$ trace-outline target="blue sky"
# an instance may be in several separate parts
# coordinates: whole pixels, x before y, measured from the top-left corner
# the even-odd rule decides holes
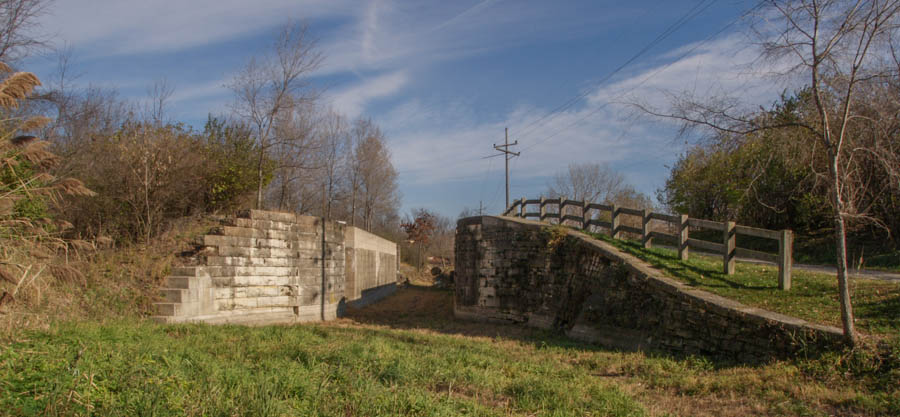
[[[651,196],[664,182],[670,166],[685,147],[684,139],[676,139],[677,125],[640,115],[626,103],[638,101],[665,108],[667,95],[688,92],[699,97],[730,93],[752,106],[770,104],[787,85],[767,77],[765,67],[748,65],[757,55],[737,20],[754,2],[730,0],[616,1],[487,1],[197,0],[94,0],[90,1],[56,0],[40,27],[56,44],[69,46],[77,84],[115,88],[121,97],[141,99],[155,81],[164,79],[176,89],[169,108],[170,117],[201,128],[208,114],[227,114],[233,96],[224,86],[252,56],[265,53],[279,29],[290,19],[307,22],[326,59],[311,81],[323,91],[322,102],[351,117],[371,116],[387,133],[403,195],[404,211],[421,206],[455,218],[464,207],[478,208],[480,200],[492,214],[504,206],[502,158],[480,159],[493,153],[492,144],[502,142],[504,126],[510,128],[510,141],[518,140],[522,156],[511,161],[512,198],[539,196],[554,173],[574,162],[606,162],[624,174],[632,185]],[[609,75],[693,9],[692,18],[615,75]],[[26,65],[43,79],[52,76],[55,66],[53,56],[33,58]],[[573,98],[583,96],[561,111],[550,113]]]

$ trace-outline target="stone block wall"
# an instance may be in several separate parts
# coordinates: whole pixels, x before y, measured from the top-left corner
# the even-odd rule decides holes
[[[812,324],[799,319],[747,306],[692,287],[667,277],[640,260],[579,232],[548,228],[546,224],[514,218],[482,216],[463,219],[458,222],[456,245],[455,315],[459,318],[518,323],[561,331],[574,338],[626,350],[650,350],[721,356],[740,361],[754,361],[791,356],[803,349],[812,352],[835,348],[841,344],[841,332],[837,328]]]
[[[347,274],[348,265],[355,265],[356,252],[347,245],[347,236],[355,236],[357,229],[337,222],[324,221],[320,218],[276,212],[252,210],[244,216],[233,219],[226,225],[203,237],[199,255],[200,266],[173,268],[161,295],[164,301],[156,304],[157,320],[165,322],[254,323],[298,322],[335,319],[343,303],[355,299],[357,293],[347,297],[345,289],[349,284],[357,292],[366,291],[374,280],[367,272]],[[378,244],[379,251],[373,251],[375,256],[396,256],[396,244],[371,234],[368,238]],[[396,269],[385,268],[379,272],[384,276],[391,275],[396,282]]]

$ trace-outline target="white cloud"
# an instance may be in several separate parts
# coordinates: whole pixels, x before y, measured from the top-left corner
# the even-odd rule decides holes
[[[230,92],[225,86],[227,82],[232,78],[225,78],[199,84],[195,84],[182,88],[176,86],[174,93],[171,98],[171,102],[182,102],[191,101],[199,99],[207,99],[213,97],[222,97],[230,94]]]
[[[643,68],[625,75],[617,81],[594,88],[582,103],[545,119],[534,127],[524,128],[549,111],[528,106],[519,107],[502,120],[477,123],[465,120],[455,127],[437,131],[425,128],[411,131],[392,127],[401,133],[394,138],[395,163],[406,183],[422,185],[461,180],[481,180],[491,162],[480,158],[493,153],[491,145],[502,140],[503,126],[511,126],[512,140],[519,140],[522,156],[515,159],[515,175],[524,187],[536,187],[535,192],[543,190],[543,180],[571,162],[606,162],[622,172],[647,193],[659,186],[659,176],[684,148],[684,144],[674,143],[675,133],[671,123],[639,115],[627,103],[635,98],[664,110],[669,104],[666,93],[692,92],[699,98],[725,94],[738,97],[750,108],[768,104],[794,81],[789,79],[776,82],[768,75],[783,68],[778,65],[750,66],[757,56],[755,50],[743,47],[738,37],[726,37],[706,43],[691,45],[658,58],[680,59]],[[403,113],[428,112],[424,105],[407,103],[393,111],[386,120],[388,129],[400,121]]]
[[[350,118],[354,118],[364,113],[365,107],[370,101],[390,96],[395,94],[399,91],[407,84],[408,80],[406,73],[400,71],[386,74],[369,79],[357,85],[339,91],[329,98],[333,107],[346,115]]]
[[[413,69],[425,67],[449,60],[480,54],[511,46],[578,37],[595,29],[596,25],[616,19],[614,13],[600,16],[580,13],[569,6],[539,1],[524,2],[515,8],[501,7],[496,0],[460,2],[405,2],[385,0],[371,0],[364,7],[357,6],[353,21],[341,27],[322,39],[322,48],[328,56],[319,74],[391,70],[398,68]],[[562,31],[560,22],[566,22]]]
[[[61,0],[52,6],[41,24],[47,32],[57,33],[59,38],[78,48],[89,48],[92,55],[97,56],[138,53],[175,51],[240,37],[284,22],[290,18],[314,19],[322,17],[345,16],[352,11],[352,2],[333,0],[258,0],[250,2],[243,0],[155,0],[151,1],[93,0],[89,2],[70,0]]]
[[[504,117],[486,120],[466,102],[428,101],[427,91],[405,96],[414,80],[444,62],[517,45],[558,42],[590,34],[597,37],[597,28],[621,18],[616,10],[601,14],[579,12],[579,6],[563,2],[521,1],[514,8],[495,0],[456,2],[406,2],[391,0],[352,1],[348,0],[224,0],[93,0],[89,3],[59,0],[44,23],[45,29],[55,30],[82,55],[88,50],[93,57],[151,53],[168,53],[245,37],[277,26],[291,17],[309,19],[311,23],[328,21],[318,34],[326,60],[316,76],[356,74],[357,80],[325,96],[335,108],[353,118],[367,112],[375,101],[404,96],[403,103],[383,113],[379,122],[390,135],[395,161],[403,182],[428,184],[484,178],[486,168],[502,166],[502,159],[485,160],[479,158],[493,153],[491,145],[502,141],[503,127],[509,126],[523,153],[513,165],[518,179],[535,183],[571,162],[597,161],[618,164],[631,177],[646,182],[646,165],[670,162],[681,149],[671,143],[671,125],[636,118],[622,102],[634,97],[661,108],[668,104],[665,93],[689,91],[700,97],[726,93],[739,96],[754,105],[768,103],[791,82],[776,83],[764,76],[770,68],[751,70],[745,65],[757,56],[736,37],[726,37],[703,43],[682,46],[657,57],[655,63],[639,69],[630,68],[613,82],[594,88],[582,103],[540,123],[536,128],[519,131],[558,103],[523,105]],[[198,113],[223,108],[230,94],[222,85],[228,74],[238,69],[222,67],[206,82],[187,84],[175,77],[168,77],[179,87],[172,99],[176,108]],[[252,50],[233,50],[231,58],[257,53]]]
[[[738,98],[752,108],[768,103],[787,87],[793,83],[794,79],[776,78],[772,74],[781,72],[789,66],[785,63],[757,63],[758,51],[748,45],[740,35],[734,35],[707,42],[687,45],[661,56],[671,61],[644,70],[609,85],[597,89],[587,99],[593,105],[606,102],[624,102],[638,100],[645,104],[664,109],[669,103],[668,94],[689,94],[699,99],[728,96]]]

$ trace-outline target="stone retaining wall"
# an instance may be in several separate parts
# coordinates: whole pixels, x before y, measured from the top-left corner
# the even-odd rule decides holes
[[[204,236],[199,254],[200,266],[173,268],[162,293],[163,302],[155,304],[158,320],[166,322],[249,323],[267,323],[327,320],[336,318],[342,305],[349,301],[359,301],[367,290],[376,286],[393,287],[396,281],[396,245],[392,242],[337,222],[324,222],[321,218],[274,212],[251,210],[246,216],[233,219],[228,226],[220,227],[211,234]],[[358,236],[364,236],[369,248],[364,250],[357,249]],[[372,257],[383,261],[371,268],[359,268],[360,264],[368,266]],[[367,301],[391,293],[377,290]]]
[[[747,306],[695,288],[669,278],[638,259],[579,232],[558,229],[552,230],[538,222],[512,218],[483,216],[463,219],[458,222],[456,241],[455,315],[460,318],[518,323],[562,331],[571,337],[615,348],[667,351],[722,356],[741,361],[752,361],[791,356],[805,348],[809,353],[840,346],[841,334],[837,328],[812,324],[799,319]]]

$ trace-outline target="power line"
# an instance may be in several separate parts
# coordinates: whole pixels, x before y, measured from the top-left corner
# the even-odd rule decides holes
[[[598,86],[607,81],[620,72],[626,67],[638,59],[669,36],[678,30],[691,20],[714,4],[718,0],[700,0],[697,4],[660,34],[653,40],[626,61],[604,77],[594,85]],[[543,116],[522,128],[523,132],[519,133],[519,137],[523,138],[541,126],[535,126],[535,125],[548,118],[552,119],[557,114],[571,107],[591,93],[591,89],[585,89],[585,90],[552,110]],[[535,127],[529,130],[526,129],[533,126]]]
[[[678,62],[704,45],[712,39],[719,35],[759,7],[755,6],[735,19],[734,19],[725,26],[695,45],[672,61],[656,70],[637,84],[619,94],[612,99],[614,100],[619,99],[626,94],[643,85],[663,71]],[[579,119],[537,142],[525,147],[523,151],[529,150],[552,139],[564,131],[592,116],[609,106],[613,100],[609,100]]]
[[[627,61],[618,67],[595,85],[599,85],[607,81],[683,26],[698,15],[708,9],[716,0],[701,0],[683,16]],[[760,6],[758,5],[749,10],[672,61],[655,71],[641,82],[615,97],[620,98],[625,94],[641,86],[664,70],[693,52],[732,26]],[[585,91],[538,119],[525,126],[524,130],[570,107],[588,95],[591,91]],[[547,137],[522,150],[526,151],[548,141],[564,131],[592,116],[612,103],[608,102],[593,111]],[[511,158],[505,152],[482,157],[464,159],[457,163],[462,163],[494,158],[498,156],[507,156],[506,164]],[[493,203],[498,199],[502,182],[497,186],[493,198],[489,201]],[[492,170],[490,163],[481,187],[482,191]],[[524,135],[530,134],[541,126],[537,126],[522,133]],[[399,173],[415,171],[419,169],[413,168],[397,172]],[[444,159],[442,157],[434,160],[436,162]],[[515,160],[512,167],[515,168]],[[493,205],[489,204],[486,209]]]
[[[513,152],[509,150],[510,147],[518,145],[518,141],[511,144],[508,141],[508,128],[505,128],[505,139],[503,145],[493,145],[494,149],[502,153],[498,155],[504,155],[505,163],[505,169],[506,173],[505,177],[506,189],[506,206],[509,207],[509,160],[515,157],[521,156],[519,152]]]
[[[633,56],[599,81],[594,85],[599,85],[607,81],[643,55],[673,33],[680,29],[685,24],[707,9],[718,0],[701,0],[685,14],[661,33],[652,41]],[[525,130],[550,117],[551,119],[555,117],[554,115],[569,108],[585,97],[592,91],[587,89],[556,108],[555,108],[540,118],[526,125],[522,130]],[[461,160],[456,163],[463,163],[485,159],[503,155],[502,153],[483,157]],[[535,126],[534,128],[519,134],[520,138],[533,132],[541,126]],[[398,172],[398,174],[411,172],[417,170],[416,168],[407,169]],[[439,157],[429,161],[429,163],[434,162],[444,161],[445,157]]]

